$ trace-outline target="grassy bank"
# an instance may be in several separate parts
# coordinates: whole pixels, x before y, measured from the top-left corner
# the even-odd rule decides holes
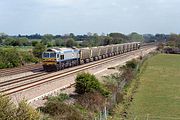
[[[153,119],[163,120],[180,119],[180,55],[169,55],[161,54],[151,58],[147,61],[145,61],[149,64],[143,73],[140,77],[140,84],[135,95],[132,103],[128,111],[128,119],[145,120],[143,119],[155,120]]]

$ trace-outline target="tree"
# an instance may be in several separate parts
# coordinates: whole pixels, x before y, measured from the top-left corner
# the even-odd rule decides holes
[[[103,41],[102,45],[108,45],[112,44],[113,38],[109,36],[105,36],[104,38],[103,36],[103,40],[102,43]]]
[[[41,42],[45,45],[47,45],[50,41],[51,43],[53,39],[53,35],[51,34],[46,34],[42,37],[42,41]]]
[[[15,39],[11,37],[9,37],[5,39],[4,42],[5,45],[14,45],[15,43]]]
[[[162,34],[156,34],[155,37],[158,42],[166,42],[167,38],[168,40],[167,35],[163,34]]]
[[[94,33],[92,37],[91,36],[92,46],[99,46],[101,41],[100,42],[100,38],[97,33]]]
[[[66,40],[66,47],[70,47],[77,46],[77,43],[74,39],[70,38]]]
[[[70,33],[69,36],[70,38],[74,38],[76,36],[72,33]]]
[[[144,40],[143,36],[135,32],[134,32],[130,34],[129,37],[131,41],[138,42],[143,42]]]
[[[27,38],[26,37],[23,37],[16,39],[15,44],[16,42],[16,46],[25,46],[29,45],[29,42]]]
[[[171,34],[168,40],[167,45],[173,48],[177,47],[180,48],[180,35],[175,34]]]
[[[156,40],[155,36],[152,34],[145,34],[143,35],[144,41],[144,42],[148,43],[151,42],[155,42]]]
[[[128,36],[125,35],[121,33],[110,33],[109,36],[113,38],[113,44],[118,44],[124,42],[129,42],[129,40]]]
[[[33,53],[35,57],[42,58],[42,53],[45,51],[46,47],[45,45],[41,43],[37,43],[33,49]]]
[[[63,40],[58,38],[56,39],[55,40],[55,46],[65,46],[65,44]]]
[[[34,46],[39,42],[37,41],[33,41],[31,42],[32,46]]]
[[[0,39],[0,44],[4,43],[3,42],[3,39],[1,37]]]
[[[28,39],[29,38],[24,37],[23,38],[19,38],[19,41],[24,45],[22,46],[26,46],[30,45],[30,43]]]
[[[5,39],[9,36],[8,35],[4,33],[0,33],[0,44],[2,44],[4,39]]]

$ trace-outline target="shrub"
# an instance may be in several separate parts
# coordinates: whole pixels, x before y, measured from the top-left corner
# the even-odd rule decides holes
[[[34,57],[32,53],[30,52],[22,52],[20,53],[21,57],[22,63],[37,63],[38,61],[38,59]]]
[[[97,92],[88,92],[90,93],[86,93],[82,95],[77,99],[77,103],[84,107],[84,108],[89,110],[93,112],[98,112],[103,109],[105,105],[105,101],[106,99],[101,93]]]
[[[24,100],[19,103],[18,106],[16,106],[12,103],[10,98],[6,96],[0,95],[0,114],[1,120],[39,120],[40,116],[38,112],[28,105],[26,101],[24,101]]]
[[[65,94],[66,93],[62,93],[57,96],[48,97],[48,101],[57,100],[61,102],[62,102],[70,98],[69,95]]]
[[[18,49],[12,48],[9,48],[5,49],[0,49],[0,59],[1,57],[0,62],[1,60],[0,64],[0,68],[9,68],[16,67],[20,65],[21,65],[21,59],[17,50]]]
[[[83,120],[83,116],[81,115],[80,111],[79,111],[72,106],[73,105],[68,105],[64,103],[59,101],[60,100],[55,99],[53,100],[47,101],[45,104],[45,106],[40,108],[41,111],[50,115],[50,117],[56,120],[64,119],[65,120]]]
[[[131,68],[125,68],[121,76],[122,78],[123,79],[127,81],[128,82],[132,80],[134,76],[133,72]]]
[[[15,118],[15,113],[16,109],[15,106],[11,101],[9,97],[4,96],[0,95],[0,115],[2,120],[7,120],[5,119],[13,120],[14,116]]]
[[[136,68],[138,63],[137,60],[133,59],[134,60],[128,61],[126,63],[126,67],[129,68],[135,69]]]
[[[88,73],[80,73],[82,74],[78,74],[75,81],[76,81],[75,92],[77,92],[79,94],[84,94],[90,92],[98,91],[102,94],[106,96],[110,93],[103,87],[95,76]]]
[[[40,117],[39,113],[30,106],[29,106],[25,100],[21,101],[18,105],[18,109],[17,107],[16,114],[17,120],[39,120]]]
[[[42,58],[42,53],[45,51],[46,47],[45,45],[41,43],[37,43],[33,49],[33,53],[35,57]]]
[[[21,65],[24,65],[26,63],[37,63],[38,61],[38,59],[34,57],[32,53],[27,51],[18,51],[17,49],[13,48],[3,48],[5,49],[0,49],[0,69],[4,68],[8,68],[17,67]]]
[[[32,41],[32,46],[35,46],[38,42],[39,41]]]

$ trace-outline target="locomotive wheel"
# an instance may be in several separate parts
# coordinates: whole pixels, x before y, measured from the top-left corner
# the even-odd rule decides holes
[[[105,56],[105,55],[103,55],[102,57],[104,60]]]
[[[81,60],[80,63],[81,65],[84,64],[84,60]]]

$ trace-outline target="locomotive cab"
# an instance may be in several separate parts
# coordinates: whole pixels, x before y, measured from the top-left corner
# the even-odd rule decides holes
[[[57,71],[68,67],[75,66],[79,64],[79,51],[78,49],[66,48],[51,48],[47,49],[42,55],[43,61],[43,67],[45,71]]]
[[[59,56],[59,54],[55,51],[51,50],[53,49],[49,49],[47,50],[42,54],[43,62],[43,67],[45,71],[48,71],[57,70],[56,66]]]

